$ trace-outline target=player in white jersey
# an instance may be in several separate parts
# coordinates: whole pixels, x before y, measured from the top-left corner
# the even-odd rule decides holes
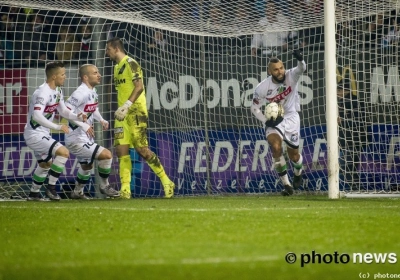
[[[111,171],[112,159],[112,153],[107,149],[99,145],[94,142],[94,132],[93,130],[94,120],[99,121],[105,130],[109,128],[109,123],[103,119],[98,108],[98,95],[94,87],[101,83],[101,76],[96,66],[91,64],[85,64],[79,68],[79,73],[82,83],[72,94],[66,101],[66,105],[72,112],[79,113],[84,113],[87,117],[86,123],[91,127],[86,131],[81,127],[76,124],[83,125],[79,122],[69,122],[70,133],[65,136],[66,146],[70,152],[77,156],[80,166],[78,170],[74,190],[71,194],[71,198],[76,199],[89,199],[83,192],[84,186],[88,183],[93,165],[94,160],[98,160],[98,171],[100,179],[100,192],[110,197],[119,197],[120,193],[111,187],[108,180]]]
[[[292,53],[298,61],[298,66],[286,71],[281,59],[275,58],[271,58],[268,66],[268,77],[259,83],[255,90],[251,110],[255,117],[266,125],[266,138],[271,148],[275,169],[279,175],[284,187],[282,194],[285,196],[293,194],[293,188],[299,188],[302,183],[303,158],[299,152],[300,130],[300,118],[298,112],[300,109],[300,104],[298,92],[298,81],[302,74],[306,69],[306,65],[303,59],[303,55],[300,51],[296,50]],[[267,121],[265,116],[261,110],[262,106],[271,102],[275,102],[283,106],[284,112],[283,120],[280,122]],[[283,153],[282,145],[283,141],[286,142],[288,155],[294,167],[294,171],[293,187],[292,187],[287,174],[287,165]]]
[[[28,147],[33,150],[38,163],[33,175],[33,181],[28,200],[42,200],[40,193],[40,189],[48,175],[48,184],[46,188],[46,195],[52,200],[61,200],[56,191],[55,185],[64,168],[69,155],[68,149],[50,136],[50,129],[58,130],[67,134],[70,131],[66,125],[60,125],[53,123],[55,112],[57,109],[61,116],[69,120],[86,121],[86,117],[82,114],[76,115],[67,108],[64,103],[62,90],[59,87],[63,85],[66,78],[66,71],[62,62],[57,61],[48,63],[45,68],[46,76],[46,82],[35,91],[30,99],[28,118],[24,131],[24,138]]]

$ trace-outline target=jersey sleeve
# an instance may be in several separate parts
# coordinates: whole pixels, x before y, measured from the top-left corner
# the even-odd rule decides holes
[[[130,79],[133,81],[140,79],[143,79],[143,75],[142,70],[138,62],[130,58],[129,57],[128,61],[127,61],[130,67]]]
[[[43,114],[47,104],[49,103],[50,97],[50,96],[46,91],[42,90],[43,91],[40,91],[32,97],[32,101],[34,105],[33,108],[32,116],[32,120],[44,127],[52,129],[59,130],[61,126],[56,124],[51,121],[48,120]]]
[[[262,91],[262,86],[261,88],[260,85],[256,87],[253,97],[253,102],[251,106],[251,111],[255,117],[259,120],[264,123],[266,122],[266,118],[261,110],[261,107],[267,103],[267,98],[266,100],[265,96]]]
[[[267,102],[266,95],[263,91],[262,83],[260,83],[256,88],[253,95],[253,104],[254,104],[260,107],[266,104]],[[264,81],[265,83],[265,80]]]
[[[62,95],[61,94],[61,98],[57,107],[57,110],[62,117],[72,121],[81,121],[82,119],[82,117],[78,115],[84,112],[77,112],[77,114],[74,113],[71,109],[67,107]]]
[[[38,111],[42,113],[44,112],[44,110],[50,99],[50,97],[44,90],[40,91],[32,97],[32,101],[34,105],[33,108],[34,111]]]
[[[302,74],[306,69],[306,65],[304,61],[304,60],[302,61],[298,61],[298,65],[290,70],[290,72],[289,72],[293,81],[296,82],[299,80]]]

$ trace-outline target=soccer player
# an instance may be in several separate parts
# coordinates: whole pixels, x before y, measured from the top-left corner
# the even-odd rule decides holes
[[[293,194],[293,188],[299,188],[302,183],[303,158],[299,152],[300,128],[300,118],[298,113],[300,106],[298,91],[298,81],[303,72],[306,70],[306,65],[303,59],[303,54],[298,50],[294,50],[293,55],[298,61],[298,66],[286,71],[281,59],[275,58],[271,58],[268,65],[268,72],[269,76],[265,79],[256,87],[251,110],[257,119],[264,123],[266,127],[266,138],[271,148],[275,169],[279,175],[284,187],[282,195],[287,196]],[[271,102],[275,102],[283,106],[284,112],[283,120],[281,122],[267,121],[263,113],[260,109],[263,105]],[[294,167],[294,171],[293,187],[292,187],[287,174],[287,166],[282,147],[283,140],[287,145],[287,153]]]
[[[115,140],[116,152],[119,160],[121,185],[121,197],[129,199],[131,195],[130,189],[132,165],[129,153],[129,148],[134,148],[137,152],[147,163],[150,167],[160,179],[163,186],[166,198],[173,197],[175,185],[168,177],[158,157],[148,148],[147,130],[148,110],[147,112],[146,101],[142,70],[139,64],[133,59],[126,55],[121,39],[115,37],[107,41],[106,53],[109,58],[116,63],[114,70],[114,81],[118,96],[118,108],[115,113]]]
[[[65,164],[69,157],[69,150],[59,142],[51,137],[50,133],[50,129],[58,130],[68,134],[69,130],[67,126],[62,124],[60,125],[53,123],[54,116],[56,110],[66,119],[78,121],[86,121],[86,116],[82,114],[77,115],[70,111],[65,105],[61,88],[66,78],[66,70],[62,62],[56,61],[47,64],[45,68],[46,78],[46,82],[37,88],[30,100],[27,124],[24,129],[24,138],[27,146],[33,150],[38,163],[33,175],[33,181],[28,200],[43,200],[40,194],[40,189],[48,175],[48,184],[46,190],[46,195],[52,200],[60,201],[60,197],[56,191],[55,185],[65,166]]]
[[[70,133],[66,135],[65,139],[66,145],[70,152],[76,156],[80,164],[77,174],[74,191],[70,194],[72,199],[89,199],[83,192],[84,186],[88,183],[93,165],[94,160],[98,160],[98,171],[100,179],[100,192],[109,197],[119,197],[120,193],[111,187],[108,180],[111,171],[112,159],[112,153],[107,149],[99,145],[94,142],[94,134],[93,125],[95,120],[100,122],[104,130],[108,129],[109,123],[103,119],[98,107],[98,95],[96,91],[95,86],[99,85],[101,81],[101,76],[96,66],[91,64],[85,64],[79,68],[79,74],[82,83],[72,94],[65,103],[68,108],[73,112],[78,113],[84,113],[87,117],[86,123],[81,123],[74,121],[69,122]]]

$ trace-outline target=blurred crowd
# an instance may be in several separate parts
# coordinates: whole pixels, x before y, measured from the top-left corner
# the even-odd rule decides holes
[[[37,10],[26,8],[2,6],[0,10],[0,68],[39,67],[49,60],[60,60],[66,63],[76,63],[83,64],[92,60],[95,40],[91,37],[97,32],[97,40],[106,40],[115,36],[123,38],[128,53],[139,60],[167,58],[177,59],[199,56],[201,49],[207,55],[240,53],[255,56],[265,56],[276,55],[290,48],[303,48],[324,49],[324,29],[321,20],[323,16],[323,0],[224,0],[174,1],[162,0],[140,1],[110,1],[101,0],[89,3],[98,5],[98,9],[103,9],[105,14],[109,11],[129,11],[129,17],[136,17],[132,10],[137,9],[138,15],[145,19],[168,22],[169,28],[159,28],[113,20],[107,20],[55,10]],[[370,48],[386,48],[397,45],[399,38],[399,22],[396,11],[392,11],[337,24],[336,38],[339,47]],[[259,30],[268,30],[271,32],[249,33],[249,26]],[[214,36],[202,36],[200,31],[209,34],[217,34]],[[74,1],[67,1],[72,8]],[[87,11],[94,8],[87,6]],[[221,37],[220,34],[229,34]]]

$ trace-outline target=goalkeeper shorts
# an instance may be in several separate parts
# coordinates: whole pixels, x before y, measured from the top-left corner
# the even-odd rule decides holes
[[[147,128],[147,116],[144,115],[142,116],[132,114],[128,114],[126,118],[122,121],[115,120],[114,129],[114,146],[123,145],[128,145],[132,148],[148,147]]]

